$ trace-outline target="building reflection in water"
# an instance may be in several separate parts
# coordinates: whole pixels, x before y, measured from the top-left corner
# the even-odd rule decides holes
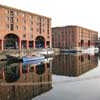
[[[98,61],[97,56],[93,55],[85,54],[84,55],[80,54],[69,54],[67,55],[61,55],[55,56],[54,61],[53,59],[53,64],[52,71],[53,69],[53,74],[59,75],[70,76],[74,76],[72,77],[78,76],[86,72],[87,72],[92,69],[96,67],[98,63]]]
[[[52,87],[52,80],[50,66],[51,68],[50,63],[46,63],[38,65],[29,64],[25,65],[24,65],[21,63],[15,63],[9,64],[11,63],[5,63],[7,64],[2,64],[2,66],[0,68],[0,100],[30,100],[36,96],[50,90]]]

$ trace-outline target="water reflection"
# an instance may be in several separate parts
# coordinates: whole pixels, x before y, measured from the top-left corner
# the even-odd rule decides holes
[[[52,87],[52,82],[51,71],[50,67],[51,69],[50,63],[43,63],[39,65],[29,64],[24,65],[23,63],[12,63],[6,62],[8,63],[3,63],[1,67],[0,65],[0,100],[29,100],[33,98],[38,95],[50,90]]]
[[[72,77],[78,76],[96,67],[98,63],[98,60],[96,55],[92,55],[86,54],[82,55],[84,54],[73,54],[63,55],[64,54],[56,56],[55,57],[53,61],[53,65],[52,70],[54,74],[59,75],[70,76],[74,76]]]
[[[0,100],[30,100],[35,97],[50,90],[54,91],[55,94],[55,86],[57,87],[55,82],[56,82],[57,79],[56,75],[71,76],[74,77],[82,75],[82,74],[87,72],[96,67],[97,67],[98,63],[98,58],[96,55],[82,54],[70,54],[66,55],[63,54],[55,56],[52,62],[47,62],[47,61],[43,63],[38,63],[34,64],[33,62],[25,63],[4,62],[0,62]],[[54,89],[52,89],[52,81],[52,73],[55,74],[57,74],[53,76],[53,78],[56,80],[53,80],[53,83]],[[68,83],[69,81],[69,80],[73,80],[70,77],[66,77],[69,79],[64,83]],[[63,85],[63,90],[61,85],[60,90],[62,89],[62,93],[66,85],[67,84]],[[58,76],[61,82],[62,83],[60,76]],[[72,91],[74,90],[72,89],[71,89]],[[52,67],[52,71],[51,69]],[[75,81],[71,81],[73,82]],[[55,95],[57,95],[56,93]],[[49,97],[48,99],[50,99]],[[66,98],[66,95],[65,96]]]

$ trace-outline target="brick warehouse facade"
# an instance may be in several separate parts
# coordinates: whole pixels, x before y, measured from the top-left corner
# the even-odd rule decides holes
[[[25,49],[32,48],[44,48],[51,47],[51,18],[45,17],[46,16],[41,16],[36,14],[25,11],[20,10],[15,8],[8,7],[6,6],[0,5],[0,50],[9,49],[9,48],[12,49],[18,49],[27,48]]]
[[[52,28],[52,45],[54,48],[69,49],[74,49],[87,48],[93,46],[95,46],[95,42],[98,38],[98,32],[85,28],[78,26],[66,26],[64,27],[58,27]]]

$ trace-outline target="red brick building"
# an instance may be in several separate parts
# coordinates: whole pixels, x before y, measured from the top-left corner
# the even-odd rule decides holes
[[[10,48],[14,49],[31,48],[42,48],[51,47],[51,19],[47,17],[36,14],[29,12],[13,8],[1,5],[0,6],[0,50],[8,49]]]
[[[99,39],[98,38],[98,32],[85,28],[78,26],[66,26],[64,27],[58,27],[52,28],[52,45],[54,48],[58,48],[73,49],[79,49],[83,47],[83,48],[92,47],[90,46],[95,46],[95,40]]]

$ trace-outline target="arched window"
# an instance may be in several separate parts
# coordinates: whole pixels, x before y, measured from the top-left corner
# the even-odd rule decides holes
[[[40,36],[39,35],[36,39],[35,45],[36,43],[36,48],[45,48],[45,41],[44,37]]]

